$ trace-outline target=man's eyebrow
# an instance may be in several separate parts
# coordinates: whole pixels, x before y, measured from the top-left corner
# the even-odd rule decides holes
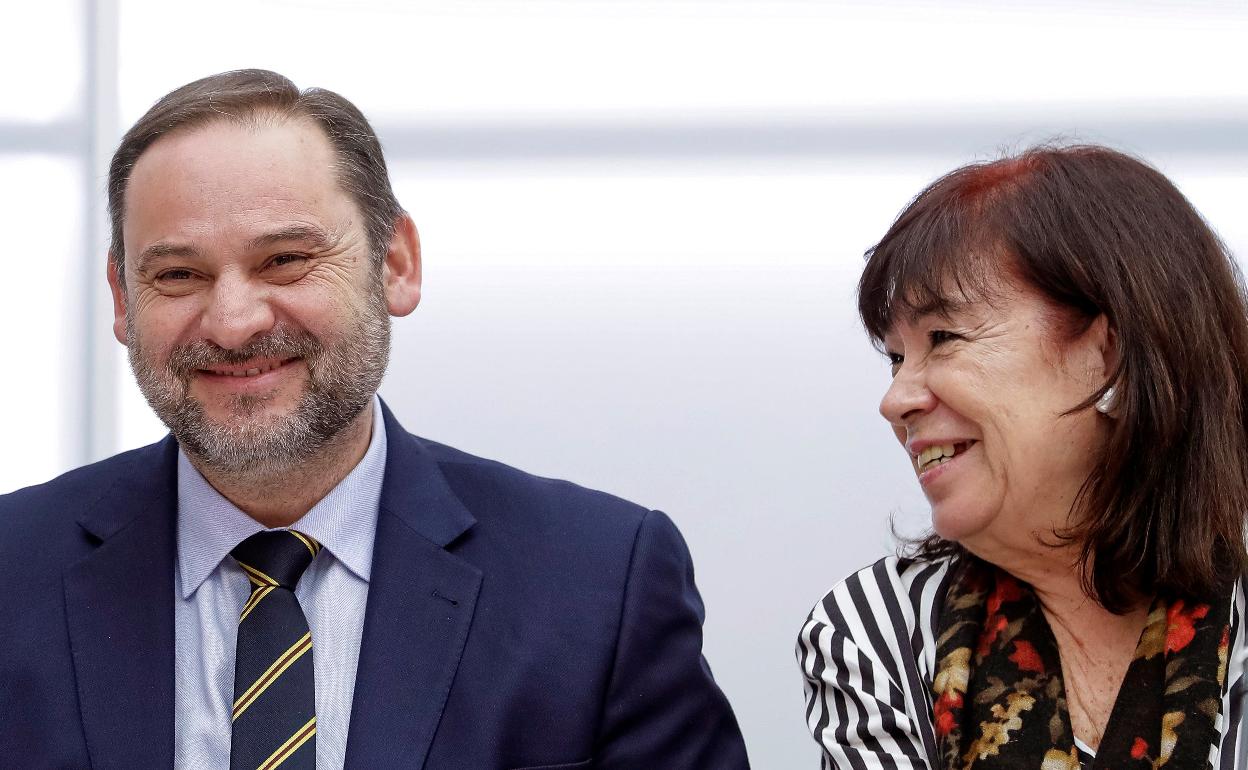
[[[135,262],[135,272],[142,273],[147,270],[152,262],[167,257],[195,258],[199,253],[194,247],[187,245],[174,244],[166,242],[157,242],[143,249],[139,254]]]
[[[329,249],[336,245],[341,240],[341,236],[330,232],[318,226],[310,225],[291,225],[256,237],[249,241],[246,246],[247,251],[253,251],[284,242],[299,242],[315,250]]]
[[[258,250],[278,243],[293,242],[301,243],[314,250],[325,250],[333,248],[341,241],[341,235],[332,233],[318,226],[308,225],[291,225],[258,236],[250,240],[245,246],[248,251]],[[148,246],[140,252],[135,262],[135,271],[141,273],[150,268],[152,262],[166,257],[185,258],[197,258],[200,252],[192,246],[161,241]]]

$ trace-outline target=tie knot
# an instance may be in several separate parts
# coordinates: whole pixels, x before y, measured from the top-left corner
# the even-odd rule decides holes
[[[246,539],[233,549],[231,553],[246,573],[255,587],[277,585],[293,591],[303,573],[321,548],[320,544],[312,538],[294,530],[262,531]]]

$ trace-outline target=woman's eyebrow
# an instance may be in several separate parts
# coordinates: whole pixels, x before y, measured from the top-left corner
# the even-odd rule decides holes
[[[917,323],[932,319],[937,319],[948,322],[958,320],[954,317],[966,315],[976,303],[966,299],[937,298],[929,302],[910,309],[906,315],[907,323]]]

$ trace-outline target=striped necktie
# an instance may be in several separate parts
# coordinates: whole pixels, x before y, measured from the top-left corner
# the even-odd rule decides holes
[[[232,713],[231,770],[314,769],[316,728],[312,642],[309,625],[294,593],[298,580],[322,546],[313,539],[293,530],[264,531],[247,538],[231,552],[252,583],[252,591],[240,614],[235,659],[234,699]]]

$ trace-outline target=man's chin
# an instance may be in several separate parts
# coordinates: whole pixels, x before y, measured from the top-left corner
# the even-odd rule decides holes
[[[316,449],[293,437],[276,435],[271,431],[241,431],[219,432],[198,430],[192,432],[174,433],[180,444],[197,465],[217,471],[245,477],[250,476],[260,477],[288,470],[305,462]]]
[[[239,403],[230,405],[224,409],[201,410],[203,429],[224,436],[232,436],[243,438],[254,436],[262,436],[277,431],[297,417],[297,404],[288,408],[270,403]]]
[[[205,422],[218,426],[224,430],[240,429],[260,421],[289,419],[298,409],[303,395],[303,389],[282,388],[255,394],[227,394],[204,392],[193,383],[186,397],[202,415]]]
[[[206,405],[197,401],[172,419],[165,420],[182,447],[198,463],[221,471],[249,475],[287,469],[305,460],[318,447],[303,428],[297,404],[287,407],[267,401],[232,399],[235,403]]]

